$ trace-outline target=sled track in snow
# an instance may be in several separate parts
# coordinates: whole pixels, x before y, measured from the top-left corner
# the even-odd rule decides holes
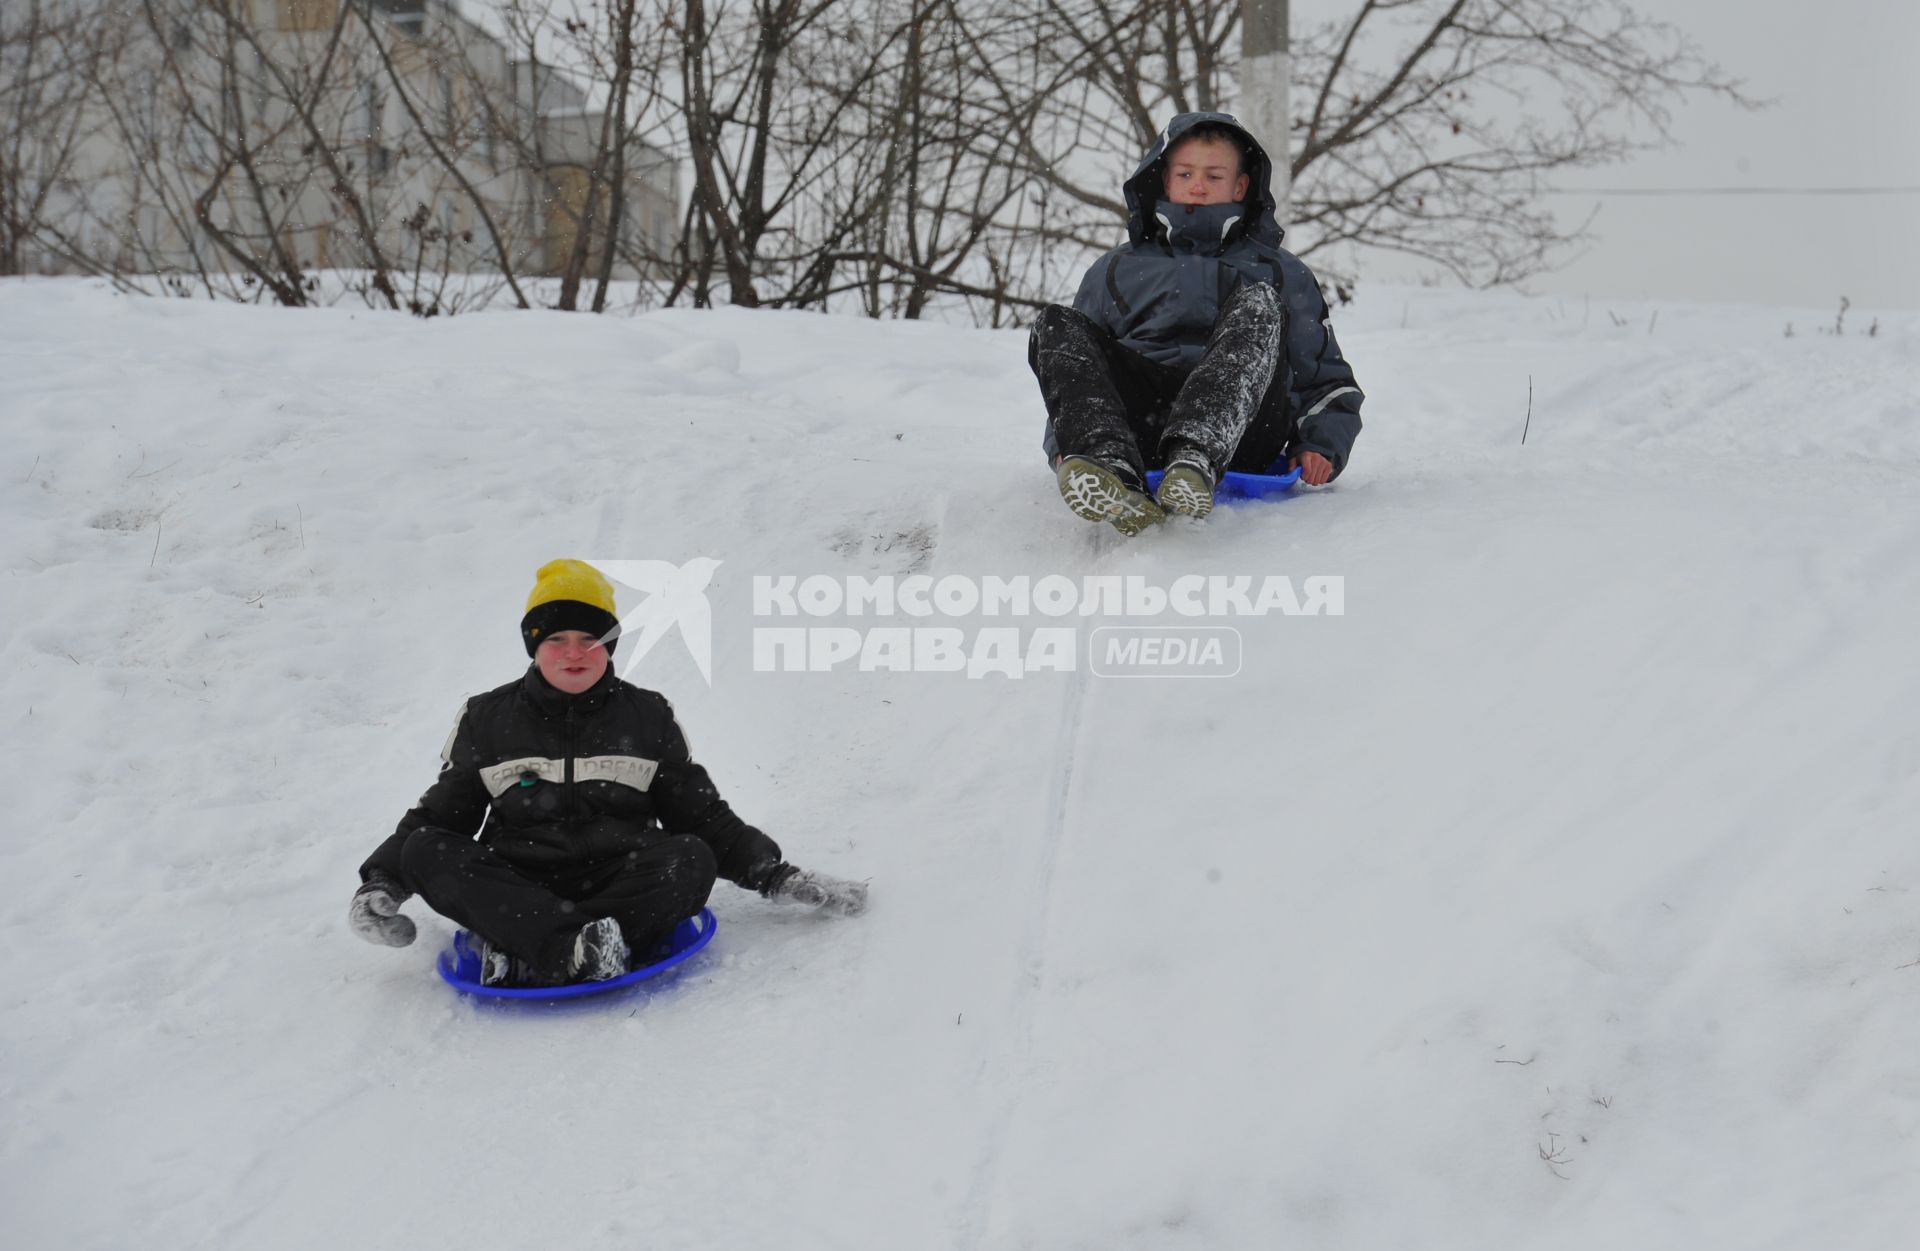
[[[594,534],[593,547],[593,559],[602,559],[626,556],[625,551],[614,549],[614,543],[624,532],[626,510],[622,497],[615,495],[603,500]]]
[[[970,1250],[991,1246],[989,1225],[1005,1142],[1021,1101],[1020,1094],[1035,1066],[1034,1046],[1038,993],[1046,974],[1046,944],[1051,915],[1056,872],[1065,843],[1090,684],[1086,668],[1077,666],[1068,683],[1053,756],[1053,779],[1041,844],[1032,863],[1018,946],[1019,969],[1005,1042],[997,1048],[983,1069],[983,1078],[996,1093],[993,1112],[981,1136],[979,1157],[961,1210],[955,1247]]]

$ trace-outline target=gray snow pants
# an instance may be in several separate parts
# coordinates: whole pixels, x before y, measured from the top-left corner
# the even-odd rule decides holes
[[[1284,359],[1285,311],[1276,291],[1267,283],[1246,283],[1222,307],[1202,361],[1190,371],[1151,360],[1120,343],[1083,313],[1057,304],[1044,309],[1030,333],[1029,362],[1039,382],[1049,417],[1047,448],[1050,458],[1083,454],[1136,472],[1162,467],[1174,444],[1183,442],[1201,448],[1217,471],[1269,472],[1283,456],[1296,428],[1288,404],[1290,378]]]

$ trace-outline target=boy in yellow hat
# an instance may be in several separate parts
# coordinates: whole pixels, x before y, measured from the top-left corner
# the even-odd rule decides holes
[[[865,910],[866,885],[803,870],[786,862],[776,842],[734,814],[692,757],[666,698],[615,677],[609,662],[620,633],[612,586],[598,570],[579,560],[556,560],[540,568],[520,628],[532,664],[521,678],[465,702],[447,742],[439,777],[365,863],[349,914],[353,931],[373,943],[403,947],[415,939],[415,924],[398,909],[413,894],[483,939],[482,980],[489,984],[554,984],[617,977],[703,907],[718,877],[776,900],[849,916]]]

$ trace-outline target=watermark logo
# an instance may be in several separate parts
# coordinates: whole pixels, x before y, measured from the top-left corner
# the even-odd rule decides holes
[[[591,560],[587,562],[617,583],[641,592],[644,597],[638,606],[620,618],[622,663],[618,674],[624,680],[661,639],[677,625],[686,648],[707,685],[711,687],[712,611],[705,592],[722,561],[698,556],[681,566],[665,560]]]
[[[1185,575],[1163,584],[1139,575],[946,576],[756,575],[752,580],[752,667],[755,672],[940,672],[1018,678],[1042,672],[1076,672],[1082,664],[1081,642],[1087,625],[1085,664],[1094,675],[1109,677],[1232,677],[1243,669],[1242,632],[1219,619],[1345,615],[1345,578],[1338,576]],[[622,679],[675,627],[705,683],[712,685],[712,609],[706,593],[722,561],[700,556],[681,564],[663,560],[589,560],[609,579],[642,595],[639,604],[620,618]],[[1003,625],[1008,619],[1039,624]]]
[[[1111,677],[1169,677],[1176,676],[1231,677],[1239,673],[1242,662],[1242,637],[1234,627],[1101,626],[1092,631],[1089,643],[1089,667],[1093,675]]]
[[[1243,666],[1243,641],[1238,628],[1198,622],[1202,618],[1345,615],[1345,580],[1339,576],[1313,576],[1297,582],[1284,576],[1181,576],[1164,585],[1139,575],[975,577],[956,574],[941,576],[754,576],[752,598],[755,618],[838,618],[843,624],[755,625],[752,663],[756,672],[962,672],[974,678],[1077,670],[1081,630],[1062,618],[1159,619],[1164,625],[1099,625],[1091,631],[1089,667],[1096,676],[1234,676]],[[845,624],[849,618],[911,619],[1040,618],[1055,622],[1029,629],[995,624],[966,628],[953,624]]]

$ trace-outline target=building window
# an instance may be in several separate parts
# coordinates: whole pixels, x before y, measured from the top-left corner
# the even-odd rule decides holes
[[[427,14],[426,10],[427,0],[372,0],[373,7],[384,15],[392,26],[411,37],[419,38],[424,34]]]

